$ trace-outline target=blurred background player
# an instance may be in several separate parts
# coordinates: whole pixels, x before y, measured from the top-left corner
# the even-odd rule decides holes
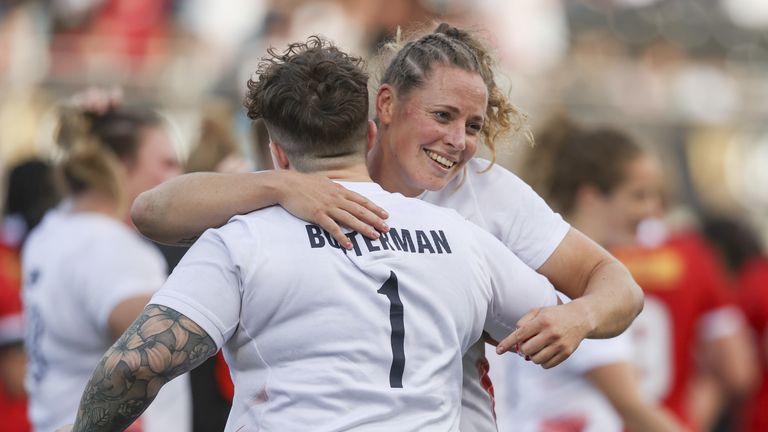
[[[82,392],[91,371],[103,353],[140,313],[149,298],[166,279],[165,264],[159,252],[138,236],[127,217],[130,204],[139,193],[179,173],[179,166],[174,149],[160,117],[149,111],[105,108],[101,113],[73,107],[64,107],[58,141],[64,155],[60,166],[68,188],[67,200],[49,212],[29,237],[22,256],[24,289],[25,347],[28,357],[26,383],[29,399],[29,416],[35,431],[51,431],[75,418],[77,403],[71,395]],[[189,430],[189,384],[183,379],[161,396],[166,398],[155,413],[147,413],[142,430]]]
[[[668,411],[643,395],[633,361],[632,342],[628,333],[611,339],[584,341],[573,355],[557,368],[542,370],[518,358],[504,357],[491,359],[491,375],[493,379],[497,405],[497,417],[500,431],[530,431],[571,430],[601,432],[629,430],[650,432],[680,431],[684,428]],[[557,118],[547,124],[543,129],[523,166],[535,186],[548,185],[539,191],[546,197],[552,193],[551,176],[570,176],[585,169],[583,159],[597,158],[588,154],[593,149],[580,143],[581,136],[589,134],[592,139],[599,135],[604,146],[639,149],[632,143],[627,135],[615,129],[585,129],[564,118]],[[560,207],[566,220],[585,232],[592,232],[589,226],[584,225],[582,217],[582,193],[577,187],[572,207]],[[610,153],[599,156],[601,168],[618,166],[615,183],[607,193],[620,189],[627,180],[633,180],[625,172],[620,158]],[[578,178],[584,189],[590,186],[601,177],[600,171],[590,171]],[[572,151],[579,152],[581,160],[571,161],[560,152],[567,146],[573,146]],[[647,208],[648,215],[656,214],[658,206],[651,199]],[[609,222],[603,220],[589,220],[596,224]],[[614,208],[610,214],[614,214],[621,208]],[[552,170],[563,170],[554,175]],[[611,232],[624,232],[617,229]]]
[[[720,419],[718,430],[732,430],[750,432],[764,431],[768,429],[768,390],[768,308],[768,259],[753,227],[741,218],[722,215],[709,215],[702,221],[702,230],[717,248],[735,282],[734,287],[739,304],[745,313],[751,329],[753,343],[757,347],[760,375],[756,385],[746,399],[735,398],[714,379],[715,386],[709,386],[711,397],[715,400],[717,408],[724,406],[729,408],[725,417]],[[713,418],[720,413],[716,412],[708,418]]]
[[[746,336],[743,317],[730,297],[728,280],[723,267],[701,235],[689,230],[670,233],[662,223],[652,220],[662,216],[664,209],[661,165],[657,158],[637,144],[626,134],[611,128],[581,128],[565,117],[558,117],[545,128],[525,164],[532,185],[576,227],[616,254],[628,267],[646,294],[644,310],[629,328],[635,365],[639,370],[639,380],[644,398],[661,403],[675,414],[685,425],[696,429],[709,427],[689,406],[692,373],[698,365],[719,379],[728,395],[742,396],[753,383],[755,371],[752,347]],[[694,363],[694,352],[698,354],[698,362]]]
[[[29,231],[35,228],[47,210],[57,204],[60,195],[51,165],[39,159],[30,159],[13,166],[9,172],[0,228],[0,416],[3,420],[3,428],[9,432],[27,432],[31,430],[27,417],[27,401],[23,383],[26,360],[22,343],[23,339],[23,324],[21,298],[21,266],[19,253]]]

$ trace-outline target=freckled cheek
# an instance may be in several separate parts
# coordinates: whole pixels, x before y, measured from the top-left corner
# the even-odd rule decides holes
[[[463,155],[464,160],[466,161],[474,157],[478,149],[478,138],[467,139],[466,148]]]
[[[422,128],[418,134],[419,142],[426,145],[431,144],[443,140],[446,134],[440,127],[434,126]]]

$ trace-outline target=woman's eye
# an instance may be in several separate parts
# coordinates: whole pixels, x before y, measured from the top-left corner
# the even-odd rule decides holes
[[[442,111],[438,111],[434,113],[435,117],[440,121],[449,121],[451,117],[450,118],[450,113]]]
[[[469,131],[474,134],[480,133],[482,129],[482,125],[479,123],[471,123],[467,125],[468,132]]]

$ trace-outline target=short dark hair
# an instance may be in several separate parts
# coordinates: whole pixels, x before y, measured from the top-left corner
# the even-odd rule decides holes
[[[345,53],[326,40],[318,36],[311,36],[306,42],[290,44],[281,54],[271,47],[267,56],[263,57],[256,72],[257,76],[248,80],[248,90],[244,103],[250,119],[264,119],[271,136],[280,142],[292,163],[298,170],[306,170],[337,163],[351,156],[357,157],[365,155],[365,138],[367,133],[368,93],[367,86],[368,74],[362,70],[363,60]]]

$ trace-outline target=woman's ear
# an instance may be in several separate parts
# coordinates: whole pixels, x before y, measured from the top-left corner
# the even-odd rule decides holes
[[[281,169],[286,170],[291,169],[290,162],[284,150],[278,142],[274,140],[270,142],[269,146],[272,157],[273,163],[276,169]]]
[[[376,97],[375,105],[376,111],[376,115],[382,126],[387,126],[392,120],[394,114],[394,110],[396,102],[396,96],[394,88],[388,84],[384,84],[379,87]]]

